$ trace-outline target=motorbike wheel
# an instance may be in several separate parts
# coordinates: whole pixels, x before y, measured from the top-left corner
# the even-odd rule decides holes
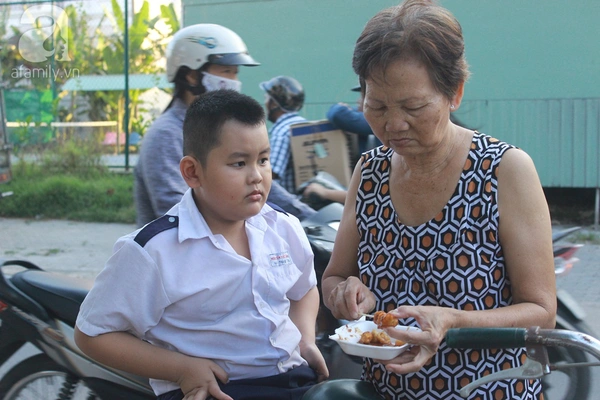
[[[569,368],[562,370],[556,370],[542,378],[542,384],[544,396],[544,400],[575,400],[588,399],[591,387],[591,373],[588,367],[581,368]],[[549,360],[551,364],[556,365],[571,363],[587,362],[588,358],[585,352],[574,348],[554,347],[547,347],[548,351]],[[591,332],[585,323],[569,321],[577,331],[587,333]],[[557,323],[556,329],[567,329]]]
[[[0,397],[4,400],[54,400],[59,399],[63,400],[96,399],[94,395],[90,390],[80,383],[78,378],[68,373],[67,371],[44,354],[39,354],[24,360],[15,366],[3,376],[0,382]]]

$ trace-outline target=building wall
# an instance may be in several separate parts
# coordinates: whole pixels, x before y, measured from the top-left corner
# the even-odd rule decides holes
[[[509,0],[440,0],[441,4],[451,10],[461,22],[465,36],[466,52],[472,74],[466,86],[464,101],[456,115],[466,125],[521,147],[534,158],[544,186],[575,187],[600,187],[600,47],[600,2],[596,0]],[[183,25],[205,22],[220,23],[236,31],[245,41],[251,53],[262,65],[256,68],[243,68],[241,75],[244,92],[262,101],[263,95],[257,83],[277,75],[292,75],[305,86],[307,98],[302,114],[309,119],[323,119],[330,104],[340,101],[354,103],[358,96],[349,89],[358,82],[350,66],[354,43],[368,19],[381,9],[398,3],[391,0],[183,0]]]

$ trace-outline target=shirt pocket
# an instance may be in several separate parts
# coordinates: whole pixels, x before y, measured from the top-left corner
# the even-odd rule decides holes
[[[287,314],[289,307],[289,301],[286,294],[289,290],[293,288],[300,278],[302,273],[295,264],[290,256],[287,252],[269,254],[269,265],[266,269],[266,273],[269,284],[269,288],[268,301],[272,309],[279,314]]]

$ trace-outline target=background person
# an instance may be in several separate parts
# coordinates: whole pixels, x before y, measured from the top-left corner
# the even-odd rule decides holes
[[[330,263],[323,275],[323,297],[336,318],[358,319],[361,312],[390,311],[404,325],[419,326],[423,332],[403,332],[387,328],[390,336],[415,345],[412,349],[389,361],[365,359],[364,376],[384,398],[459,400],[459,388],[469,382],[500,370],[519,366],[525,354],[524,349],[480,350],[448,349],[443,339],[448,329],[460,327],[555,327],[556,295],[549,211],[533,162],[525,152],[491,137],[459,126],[451,122],[449,114],[459,108],[469,72],[465,58],[461,26],[449,12],[432,1],[408,0],[401,4],[381,11],[368,22],[356,43],[352,66],[363,84],[365,118],[383,145],[366,153],[354,171]],[[471,398],[485,399],[538,399],[541,395],[540,380],[505,380],[484,385],[475,391]]]
[[[197,24],[183,28],[174,34],[166,50],[168,81],[174,83],[173,98],[165,111],[157,118],[144,136],[135,170],[134,193],[138,228],[161,216],[180,200],[187,187],[179,172],[179,162],[183,155],[182,151],[183,145],[182,127],[186,110],[197,96],[208,91],[225,88],[241,91],[241,83],[238,79],[239,65],[253,66],[260,65],[249,55],[246,45],[236,33],[225,27],[214,24]]]
[[[152,387],[160,400],[195,399],[282,399],[299,400],[309,387],[328,376],[326,364],[315,342],[315,323],[319,305],[319,297],[310,244],[297,218],[265,205],[272,177],[269,159],[269,143],[263,107],[253,99],[231,90],[220,90],[205,94],[192,104],[186,115],[183,130],[185,155],[181,161],[181,174],[190,188],[167,215],[118,240],[114,252],[81,307],[75,335],[76,343],[86,354],[109,366],[150,378]]]
[[[259,84],[260,88],[266,92],[265,104],[268,120],[273,123],[270,132],[271,156],[274,179],[278,183],[290,193],[296,194],[297,186],[302,182],[295,182],[293,158],[291,152],[291,125],[308,121],[297,112],[303,107],[305,96],[303,87],[296,79],[286,76],[278,76]]]
[[[134,174],[134,198],[136,209],[136,224],[140,227],[161,216],[180,200],[188,187],[179,172],[179,163],[183,155],[183,141],[182,130],[184,117],[188,107],[200,94],[220,89],[241,90],[241,83],[238,79],[239,66],[256,66],[260,64],[250,56],[245,44],[237,34],[228,28],[214,24],[198,24],[183,28],[174,35],[166,50],[168,81],[174,83],[174,91],[173,98],[165,111],[157,118],[144,136]],[[302,219],[316,212],[302,203],[282,189],[278,184],[274,184],[272,190],[277,199],[276,204]]]
[[[364,117],[363,108],[363,97],[360,86],[352,87],[352,91],[359,92],[360,95],[357,101],[357,106],[353,107],[345,103],[337,103],[332,105],[327,112],[327,118],[335,127],[348,133],[357,135],[359,156],[352,162],[355,163],[360,155],[371,148],[381,145],[381,142],[373,135],[373,131]]]

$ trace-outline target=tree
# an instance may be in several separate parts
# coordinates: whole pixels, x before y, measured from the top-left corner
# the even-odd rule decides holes
[[[112,0],[110,8],[99,21],[93,22],[85,10],[83,3],[65,6],[59,18],[67,18],[68,22],[59,24],[66,32],[56,29],[48,36],[38,20],[31,19],[37,28],[23,32],[16,27],[9,27],[13,37],[7,38],[7,27],[8,11],[3,9],[0,19],[0,56],[2,60],[2,80],[5,90],[24,89],[53,92],[51,108],[54,119],[67,122],[83,119],[100,121],[118,118],[121,125],[124,112],[123,92],[108,91],[67,93],[59,89],[72,76],[123,74],[125,50],[124,41],[126,25],[122,9],[116,0]],[[159,62],[164,56],[166,39],[180,28],[173,5],[161,6],[161,15],[151,19],[149,3],[145,0],[138,12],[132,14],[129,28],[129,73],[158,74],[164,70]],[[24,58],[15,44],[26,36],[32,36],[34,41],[45,36],[44,49],[54,54],[50,59],[40,62],[33,62]],[[143,106],[138,99],[143,90],[130,90],[130,109],[131,121],[135,120]],[[70,104],[59,109],[60,99],[70,94]],[[165,33],[157,27],[159,21],[163,21],[168,28]],[[108,22],[113,28],[111,34],[106,34],[103,28]],[[35,115],[32,120],[38,121],[41,115]]]

